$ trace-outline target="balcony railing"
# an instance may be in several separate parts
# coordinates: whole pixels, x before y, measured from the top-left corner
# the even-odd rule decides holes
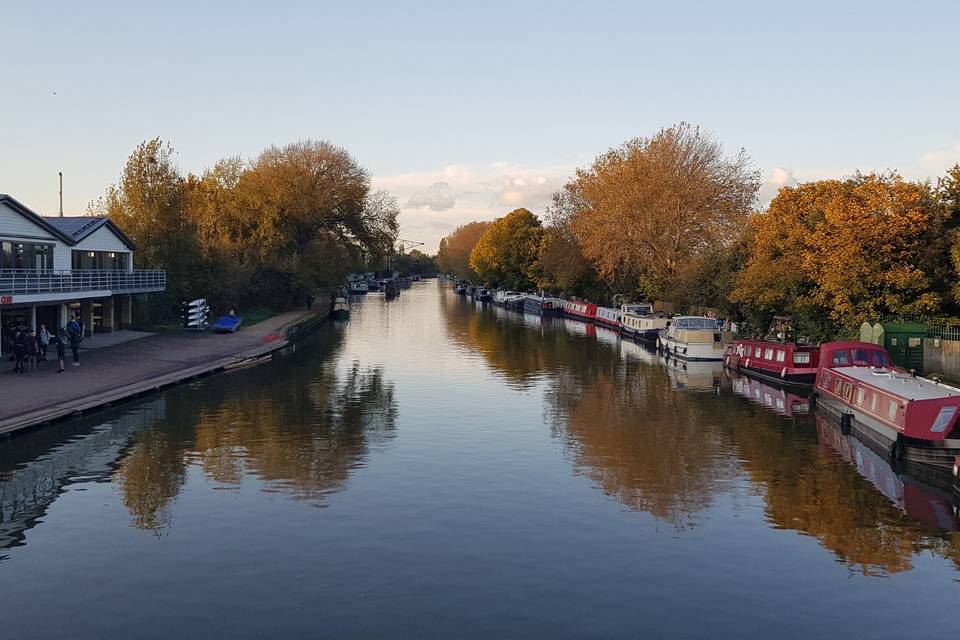
[[[114,293],[141,293],[163,291],[166,285],[166,273],[161,270],[137,270],[133,271],[119,270],[77,269],[68,271],[56,270],[0,269],[0,295],[28,295],[93,291],[110,291]]]

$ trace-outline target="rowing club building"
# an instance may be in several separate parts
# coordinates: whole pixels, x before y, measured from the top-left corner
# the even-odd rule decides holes
[[[0,350],[5,350],[7,337],[13,328],[23,326],[36,330],[43,323],[49,330],[64,327],[70,317],[78,316],[87,335],[131,328],[133,295],[164,291],[166,280],[165,271],[134,269],[135,244],[107,217],[42,217],[8,195],[0,194],[0,330],[3,334]]]

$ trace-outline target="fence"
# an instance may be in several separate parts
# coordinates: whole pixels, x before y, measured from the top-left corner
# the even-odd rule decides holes
[[[139,270],[135,271],[117,270],[88,270],[80,269],[67,271],[19,269],[0,269],[0,295],[27,295],[92,291],[110,291],[116,293],[141,293],[163,291],[166,285],[166,273],[161,270]]]

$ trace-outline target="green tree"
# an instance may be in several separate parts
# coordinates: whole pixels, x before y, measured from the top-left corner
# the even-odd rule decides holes
[[[484,281],[514,289],[527,289],[538,279],[538,260],[543,230],[540,220],[526,208],[519,208],[494,221],[479,240],[470,255],[469,265]]]

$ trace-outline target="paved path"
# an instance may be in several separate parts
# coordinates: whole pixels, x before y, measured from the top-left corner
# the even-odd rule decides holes
[[[96,397],[109,394],[138,382],[161,379],[165,376],[204,367],[221,360],[267,348],[272,344],[284,342],[284,328],[313,316],[314,312],[302,310],[278,315],[233,334],[220,334],[175,332],[159,334],[110,347],[93,350],[81,350],[81,367],[72,367],[69,347],[67,353],[65,374],[57,374],[56,352],[47,355],[54,359],[39,363],[37,371],[21,374],[12,373],[13,363],[5,360],[0,363],[0,432],[5,431],[4,426],[25,416],[46,410],[54,411],[59,407],[69,407]]]

